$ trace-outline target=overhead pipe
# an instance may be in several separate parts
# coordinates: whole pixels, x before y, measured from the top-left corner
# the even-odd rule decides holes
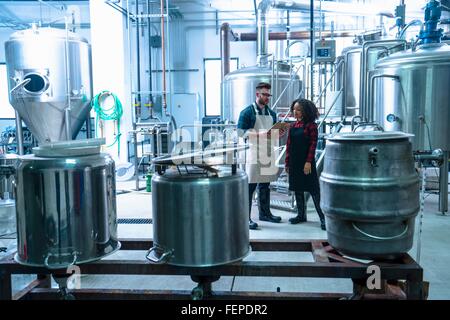
[[[151,10],[150,1],[152,0],[148,0],[147,3],[147,12],[148,16],[147,20],[148,28],[148,45],[149,57],[148,61],[149,67],[149,92],[150,90],[148,105],[151,120],[153,117],[153,97],[152,92],[153,88],[152,81],[152,55],[151,34],[151,20],[150,16]]]
[[[139,27],[140,20],[138,16],[139,12],[139,1],[136,1],[135,7],[136,13],[136,57],[137,85],[137,95],[136,95],[134,104],[136,115],[137,121],[139,121],[141,117],[141,86],[140,65],[140,25]]]
[[[238,39],[231,29],[229,24],[227,23],[223,23],[220,29],[220,39],[221,39],[220,43],[221,65],[221,79],[223,79],[230,71],[230,38],[234,40]]]
[[[165,114],[167,115],[167,105],[166,84],[166,71],[165,50],[165,29],[164,22],[165,24],[164,17],[164,0],[160,0],[160,4],[161,26],[161,47],[162,53],[161,51],[162,61],[162,79],[163,85],[162,102],[162,106]]]
[[[309,6],[299,2],[291,1],[265,0],[263,0],[258,4],[257,25],[257,64],[260,66],[267,66],[268,62],[268,52],[269,30],[269,26],[267,16],[268,11],[272,8],[283,9],[293,11],[304,11],[309,9]],[[282,40],[287,40],[288,34],[292,33],[284,32],[286,39],[279,39]]]
[[[297,31],[293,32],[269,32],[269,41],[272,40],[309,40],[311,35],[310,36],[310,31]],[[335,37],[353,37],[361,30],[347,30],[345,31],[322,31],[322,37],[326,38],[331,37],[332,34]],[[242,33],[236,35],[235,41],[253,41],[257,40],[257,33]]]

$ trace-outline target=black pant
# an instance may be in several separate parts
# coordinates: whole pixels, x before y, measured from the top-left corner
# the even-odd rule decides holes
[[[270,198],[266,195],[271,192],[270,191],[270,183],[249,183],[249,219],[251,216],[251,211],[253,195],[257,187],[258,189],[259,214],[261,216],[266,216],[270,215]]]
[[[296,197],[298,215],[303,219],[306,220],[306,210],[304,192],[302,191],[295,191],[295,199]],[[325,220],[324,219],[324,215],[321,209],[320,204],[320,192],[316,193],[310,193],[311,196],[313,200],[315,208],[318,214],[321,221]]]

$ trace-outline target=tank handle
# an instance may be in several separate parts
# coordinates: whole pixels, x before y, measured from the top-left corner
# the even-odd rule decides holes
[[[391,240],[402,237],[403,236],[407,233],[408,229],[408,224],[406,223],[405,229],[399,234],[394,236],[388,237],[383,237],[372,235],[368,233],[365,232],[356,226],[354,222],[352,222],[352,225],[355,230],[368,237],[373,239],[380,240]]]
[[[44,263],[45,267],[49,269],[58,269],[65,268],[68,266],[65,264],[49,264],[50,257],[53,256],[72,256],[73,258],[72,262],[67,265],[73,265],[76,263],[77,259],[77,252],[75,251],[71,252],[73,253],[68,253],[60,255],[54,255],[50,253],[49,252],[44,261]]]
[[[155,251],[163,251],[163,249],[159,247],[155,246],[153,246],[153,247],[149,249],[146,255],[146,259],[156,264],[163,264],[167,262],[172,256],[173,254],[173,250],[169,250],[165,251],[161,254],[159,258],[157,258],[153,255],[151,254]]]

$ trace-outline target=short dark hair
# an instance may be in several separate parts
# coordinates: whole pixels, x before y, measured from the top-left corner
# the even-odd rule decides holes
[[[294,107],[297,103],[302,107],[303,117],[303,121],[306,123],[312,122],[319,118],[319,114],[318,110],[316,106],[312,101],[305,99],[300,98],[293,101],[290,108],[290,111],[293,112]]]
[[[269,90],[271,89],[271,85],[268,83],[264,82],[260,82],[256,87],[256,90],[259,90],[264,88]]]

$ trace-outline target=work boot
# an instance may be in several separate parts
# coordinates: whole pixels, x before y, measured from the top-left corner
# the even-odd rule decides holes
[[[320,220],[320,225],[322,230],[326,230],[325,217],[321,209],[320,204],[320,193],[318,194],[311,195],[312,198],[314,203],[315,208],[319,216]]]
[[[322,230],[326,231],[326,228],[325,219],[320,219],[321,227]]]
[[[249,220],[249,229],[252,230],[256,230],[258,228],[258,224],[250,219]]]
[[[281,222],[281,218],[282,217],[273,215],[270,210],[270,190],[268,186],[266,187],[268,188],[259,188],[258,191],[258,198],[259,216],[259,220],[277,223]]]
[[[289,219],[290,224],[296,224],[307,221],[306,208],[304,194],[304,192],[295,192],[295,195],[297,207],[297,211],[298,213],[296,217]]]

